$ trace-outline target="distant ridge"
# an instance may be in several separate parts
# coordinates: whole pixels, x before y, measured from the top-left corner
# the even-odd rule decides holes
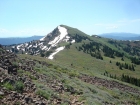
[[[140,34],[130,33],[103,33],[105,34],[101,34],[99,35],[106,38],[110,38],[118,40],[140,40]]]
[[[28,42],[35,40],[38,40],[44,36],[40,36],[34,35],[35,36],[27,37],[14,37],[4,38],[0,38],[0,44],[4,45],[8,45],[17,44]]]

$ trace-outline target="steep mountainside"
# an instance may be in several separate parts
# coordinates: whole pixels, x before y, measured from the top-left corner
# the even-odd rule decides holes
[[[32,37],[18,38],[13,38],[15,37],[11,38],[0,38],[0,44],[5,45],[19,44],[32,41],[34,40],[38,40],[44,36],[32,36]]]
[[[63,25],[59,25],[61,26],[56,27],[53,31],[45,36],[39,40],[21,44],[13,46],[3,46],[11,53],[16,53],[19,60],[16,61],[19,67],[20,63],[23,67],[21,69],[17,68],[18,72],[13,75],[25,75],[29,77],[31,81],[35,84],[36,90],[31,92],[36,95],[39,95],[45,98],[44,102],[51,104],[62,104],[75,105],[79,104],[88,105],[139,105],[140,103],[140,56],[140,41],[122,41],[109,39],[101,37],[96,35],[90,36],[75,28]],[[1,87],[5,88],[5,83],[2,83]],[[29,61],[35,64],[34,65],[30,65]],[[2,100],[4,100],[3,97],[2,95]],[[25,67],[32,67],[28,68]]]

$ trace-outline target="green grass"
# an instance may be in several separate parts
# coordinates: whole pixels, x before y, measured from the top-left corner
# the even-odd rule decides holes
[[[8,82],[6,82],[2,85],[8,90],[13,91],[14,90],[21,93],[22,92],[23,92],[24,87],[24,83],[21,81],[16,81],[15,84],[12,84]]]
[[[15,86],[15,90],[18,92],[22,93],[24,88],[24,83],[21,81],[16,81]]]
[[[73,28],[65,25],[61,25],[61,26],[66,28],[68,32],[71,36],[75,36],[76,34],[87,37],[87,33],[86,35],[85,33],[81,31],[76,28]]]
[[[90,56],[89,54],[77,50],[76,47],[81,46],[82,42],[80,43],[75,43],[70,46],[70,49],[65,49],[57,54],[55,55],[54,60],[48,60],[48,59],[37,56],[23,55],[18,55],[22,58],[27,58],[41,61],[46,62],[50,65],[48,66],[43,66],[37,62],[35,67],[34,68],[37,72],[38,74],[42,74],[46,76],[47,78],[42,81],[37,80],[33,79],[33,80],[37,87],[37,94],[48,99],[50,99],[52,95],[56,94],[58,92],[55,92],[48,87],[45,83],[46,83],[55,79],[62,82],[62,83],[65,88],[69,88],[69,90],[74,89],[74,95],[80,94],[79,99],[79,101],[85,101],[85,105],[91,105],[93,104],[98,105],[102,105],[104,101],[105,102],[112,104],[120,105],[122,103],[120,102],[129,101],[139,103],[139,98],[137,98],[137,94],[134,94],[115,89],[110,90],[102,86],[93,85],[88,83],[86,83],[78,79],[77,77],[83,75],[81,74],[86,74],[91,76],[95,76],[109,80],[113,80],[126,85],[139,89],[139,87],[114,79],[105,76],[102,74],[106,71],[110,74],[115,75],[119,77],[124,73],[124,74],[139,78],[140,72],[140,65],[136,65],[135,69],[137,70],[133,72],[129,70],[124,69],[120,70],[118,66],[116,66],[116,62],[118,61],[122,63],[124,63],[125,62],[120,60],[122,59],[118,57],[115,57],[115,59],[103,56],[104,60],[100,60]],[[61,93],[58,97],[69,100],[69,96],[71,93],[70,91],[68,92],[64,92],[63,95]],[[131,63],[129,59],[125,57],[124,59],[126,63]],[[89,41],[85,41],[86,44]],[[31,74],[24,72],[29,75]],[[111,64],[110,62],[111,59]],[[63,103],[66,104],[68,103]]]
[[[52,95],[44,90],[37,90],[36,94],[41,96],[48,100],[51,96]]]
[[[8,82],[6,82],[2,85],[7,89],[10,90],[14,90],[14,89],[13,85]]]
[[[56,55],[54,60],[53,61],[54,63],[58,63],[58,65],[62,65],[68,68],[73,69],[79,72],[79,71],[85,73],[89,73],[94,75],[95,74],[103,74],[105,70],[106,71],[107,71],[114,74],[115,76],[115,74],[119,76],[123,74],[123,73],[127,75],[128,74],[134,77],[140,78],[139,76],[140,74],[140,66],[136,64],[135,71],[131,71],[127,69],[120,70],[118,66],[116,66],[116,62],[118,61],[122,63],[123,63],[127,62],[125,63],[131,64],[131,62],[128,58],[124,58],[125,60],[126,61],[121,61],[121,58],[117,57],[115,57],[115,59],[103,56],[103,59],[105,60],[100,60],[90,56],[89,54],[83,53],[83,51],[79,51],[74,47],[77,47],[81,45],[81,43],[76,43],[72,45],[71,45],[70,49],[66,49],[62,51]],[[111,61],[113,63],[110,63],[110,59]],[[72,67],[71,65],[72,63]]]
[[[5,97],[1,95],[0,94],[0,99],[3,99]]]

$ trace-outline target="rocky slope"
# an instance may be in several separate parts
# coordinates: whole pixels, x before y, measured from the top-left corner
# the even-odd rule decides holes
[[[46,63],[47,62],[42,62],[38,60],[33,60],[26,58],[27,59],[22,59],[16,56],[15,54],[7,52],[1,45],[0,48],[0,105],[30,105],[42,105],[53,104],[58,105],[62,104],[65,100],[60,98],[55,93],[63,95],[64,92],[70,92],[69,98],[70,98],[68,102],[71,105],[83,104],[82,100],[80,103],[77,99],[78,99],[78,95],[73,95],[76,91],[77,90],[73,89],[72,90],[65,87],[64,86],[61,81],[54,79],[56,78],[51,79],[47,76],[43,74],[37,72],[34,67],[38,64],[47,68],[50,64]],[[43,87],[46,86],[55,92],[50,95],[47,93],[45,94],[46,91],[42,91],[47,87]],[[44,84],[44,86],[39,88],[35,85],[34,80],[37,82]],[[45,82],[46,84],[43,83]]]
[[[43,98],[42,98],[35,94],[36,87],[35,86],[35,85],[30,78],[26,75],[19,75],[18,71],[21,70],[21,72],[28,71],[34,76],[37,78],[39,78],[36,74],[36,73],[33,69],[33,65],[34,67],[35,63],[34,61],[30,61],[23,59],[18,58],[15,54],[11,53],[8,52],[3,49],[1,45],[0,50],[0,88],[0,100],[1,104],[15,105],[20,104],[40,103],[42,105],[48,102],[47,101],[47,100]],[[27,63],[25,65],[21,64],[23,63]],[[20,61],[22,62],[19,62]]]

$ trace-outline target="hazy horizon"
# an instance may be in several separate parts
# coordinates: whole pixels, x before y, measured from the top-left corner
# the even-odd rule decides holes
[[[44,35],[28,35],[26,36],[12,36],[8,37],[0,36],[0,38],[27,38],[37,36],[46,36]]]

